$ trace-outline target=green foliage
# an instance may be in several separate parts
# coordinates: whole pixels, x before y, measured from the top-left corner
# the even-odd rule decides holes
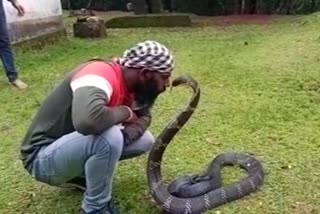
[[[264,14],[306,14],[314,12],[320,10],[320,0],[195,0],[170,0],[175,1],[174,5],[176,10],[180,12],[184,12],[193,13],[200,15],[218,15],[235,14],[242,13],[249,14],[253,13]],[[93,0],[91,8],[97,10],[126,10],[126,3],[131,2],[128,0]],[[89,1],[81,0],[77,0],[75,1],[70,1],[71,7],[72,9],[76,9],[85,8]],[[68,8],[67,0],[62,0],[62,4],[64,9]],[[242,11],[241,6],[244,2],[244,11]]]

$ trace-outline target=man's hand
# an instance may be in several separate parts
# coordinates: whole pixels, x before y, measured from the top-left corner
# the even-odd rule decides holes
[[[144,115],[137,118],[134,122],[123,124],[124,125],[124,129],[122,129],[122,132],[124,136],[124,144],[127,145],[128,145],[134,142],[140,138],[148,128],[150,126],[151,122],[151,113]]]
[[[15,7],[18,12],[18,15],[21,16],[23,16],[25,13],[25,11],[22,5],[21,6],[17,0],[10,0],[12,5],[13,5],[14,9]]]
[[[138,118],[135,112],[129,107],[125,106],[128,110],[130,115],[128,119],[123,123],[126,124],[134,123]]]

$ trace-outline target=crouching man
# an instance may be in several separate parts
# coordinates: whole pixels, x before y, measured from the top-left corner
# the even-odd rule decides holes
[[[43,103],[31,124],[23,141],[21,150],[23,165],[33,178],[48,185],[59,186],[73,185],[85,190],[81,208],[84,214],[96,214],[119,213],[112,202],[112,182],[119,160],[127,159],[138,156],[150,150],[154,140],[152,134],[147,130],[151,122],[150,108],[159,94],[163,92],[170,84],[169,80],[174,66],[172,53],[163,45],[154,41],[144,41],[125,51],[122,58],[113,59],[109,62],[101,60],[91,60],[80,65],[69,74],[58,87],[53,90]]]

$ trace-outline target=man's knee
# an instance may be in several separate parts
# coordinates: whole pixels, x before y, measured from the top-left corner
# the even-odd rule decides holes
[[[115,155],[120,156],[123,146],[123,136],[119,126],[112,126],[112,127],[106,130],[97,137],[97,141],[101,143],[104,148],[106,148],[108,152],[110,152]]]
[[[140,147],[141,152],[145,153],[149,151],[149,149],[150,151],[153,145],[155,140],[154,137],[151,132],[147,130],[142,136],[139,140],[141,143],[141,149]]]
[[[129,151],[141,154],[148,152],[152,147],[154,142],[154,138],[150,131],[147,130],[136,142],[134,142],[127,147],[127,151]]]
[[[146,131],[137,141],[124,147],[120,160],[130,159],[131,158],[139,156],[150,151],[152,147],[154,142],[154,138],[150,131]]]

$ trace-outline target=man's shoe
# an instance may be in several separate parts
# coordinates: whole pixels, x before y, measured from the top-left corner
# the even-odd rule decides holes
[[[115,205],[112,199],[108,202],[107,207],[105,211],[105,214],[120,214],[120,211],[119,210]]]
[[[86,181],[84,177],[77,177],[75,178],[74,178],[66,182],[65,184],[59,185],[59,187],[64,188],[75,188],[79,190],[85,191],[86,189]]]
[[[84,211],[83,209],[81,213],[82,214],[120,214],[120,212],[115,206],[112,199],[111,199],[103,209],[98,211],[89,212],[89,213]]]
[[[28,87],[27,84],[26,84],[19,79],[17,79],[12,82],[11,83],[12,85],[20,89],[24,89]]]

